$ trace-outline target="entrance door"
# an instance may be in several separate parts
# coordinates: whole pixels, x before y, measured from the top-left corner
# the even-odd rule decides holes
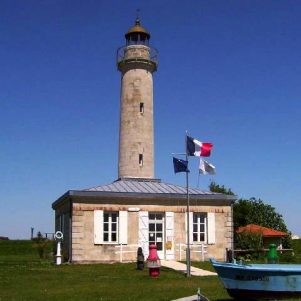
[[[164,214],[162,213],[149,213],[149,244],[156,244],[157,248],[158,255],[160,259],[164,259]]]

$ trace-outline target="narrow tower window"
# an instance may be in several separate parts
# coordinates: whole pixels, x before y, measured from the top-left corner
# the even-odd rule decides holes
[[[139,166],[143,166],[143,154],[139,154]]]
[[[140,113],[143,114],[144,112],[144,103],[142,102],[140,102]]]

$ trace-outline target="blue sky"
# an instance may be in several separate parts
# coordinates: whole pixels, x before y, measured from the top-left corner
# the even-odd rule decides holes
[[[155,176],[168,183],[185,185],[185,174],[173,174],[171,152],[183,152],[185,129],[196,139],[215,144],[210,161],[218,168],[215,178],[204,176],[200,177],[200,188],[207,189],[211,179],[230,188],[241,198],[257,197],[272,205],[283,215],[290,230],[301,235],[300,203],[301,188],[300,153],[301,108],[300,104],[301,88],[301,2],[285,0],[246,1],[142,1],[14,0],[1,0],[0,5],[0,203],[0,235],[12,238],[29,238],[31,226],[43,232],[53,232],[54,214],[50,204],[69,189],[82,189],[111,182],[117,178],[120,76],[116,68],[116,49],[124,44],[124,34],[134,23],[138,7],[142,23],[151,33],[151,44],[159,50],[159,68],[154,77],[155,133]],[[198,182],[197,159],[193,157],[190,161],[190,184],[196,188]]]

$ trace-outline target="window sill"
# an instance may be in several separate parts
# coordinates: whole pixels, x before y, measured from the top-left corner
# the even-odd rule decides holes
[[[102,242],[98,243],[94,243],[94,245],[120,245],[120,243],[118,242]]]

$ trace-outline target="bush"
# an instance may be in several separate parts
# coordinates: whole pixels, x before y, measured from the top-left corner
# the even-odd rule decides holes
[[[251,250],[260,250],[263,248],[262,237],[261,233],[256,233],[248,231],[246,231],[236,234],[236,248]]]
[[[53,247],[54,242],[42,236],[41,232],[38,232],[36,237],[32,239],[33,243],[33,247],[37,249],[38,254],[41,259],[46,258],[48,253],[52,253]]]
[[[301,263],[301,239],[296,239],[298,240],[292,240],[292,246],[294,254],[295,260],[295,262],[300,263]]]
[[[283,252],[282,254],[279,252],[278,251],[279,261],[281,263],[297,263],[297,259],[295,255],[293,254],[295,253],[289,252]]]

